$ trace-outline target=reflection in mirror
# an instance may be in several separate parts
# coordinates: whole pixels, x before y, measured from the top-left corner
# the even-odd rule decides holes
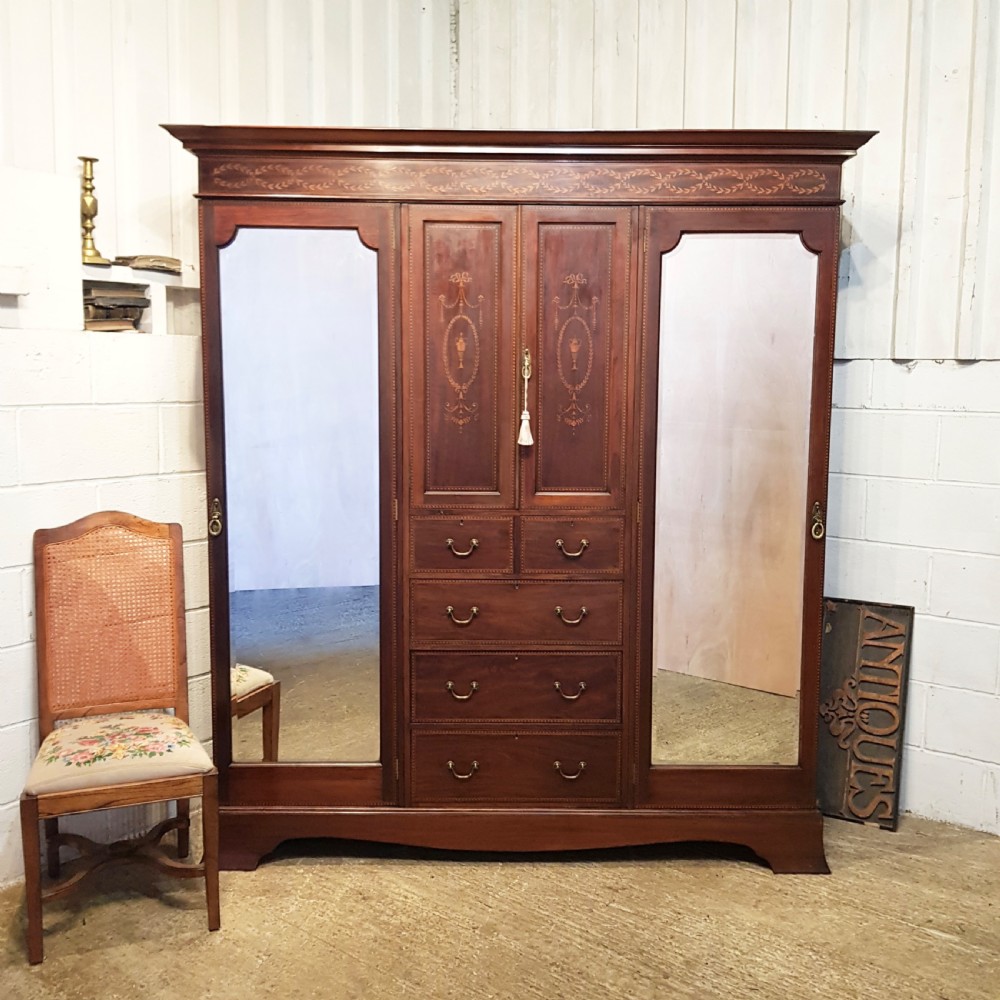
[[[379,756],[379,571],[377,254],[362,244],[355,230],[243,229],[219,254],[225,432],[226,500],[233,691],[236,697],[268,679],[253,671],[264,671],[280,684],[277,760],[377,761]],[[233,760],[258,762],[267,755],[268,708],[247,697],[234,702]]]
[[[794,764],[798,758],[798,694],[801,664],[804,544],[812,357],[817,264],[796,233],[687,234],[662,260],[654,595],[652,762],[695,764]]]

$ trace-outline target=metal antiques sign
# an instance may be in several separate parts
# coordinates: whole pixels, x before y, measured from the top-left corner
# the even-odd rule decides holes
[[[822,655],[818,757],[818,796],[822,813],[893,830],[897,825],[906,684],[914,615],[914,608],[843,600],[825,600]]]

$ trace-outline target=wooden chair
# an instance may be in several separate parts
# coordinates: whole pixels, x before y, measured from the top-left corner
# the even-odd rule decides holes
[[[217,770],[189,727],[181,530],[178,524],[160,524],[119,512],[101,512],[60,527],[35,531],[34,546],[40,749],[31,768],[20,803],[26,886],[28,960],[33,964],[43,961],[42,903],[65,895],[87,876],[108,865],[135,858],[176,877],[205,877],[209,930],[220,927],[218,880],[218,823]],[[82,836],[58,833],[60,816],[110,808],[177,801],[177,816],[160,823],[142,838],[102,847]],[[201,795],[203,803],[204,862],[197,865],[170,858],[158,844],[166,832],[177,829],[177,858],[189,855],[189,799]],[[39,820],[45,820],[47,871],[52,880],[60,875],[59,846],[70,845],[82,855],[66,867],[75,869],[55,885],[42,886]]]
[[[256,667],[237,663],[230,670],[231,714],[238,719],[262,708],[263,750],[262,756],[264,761],[278,761],[278,751],[280,715],[280,683],[268,672]]]

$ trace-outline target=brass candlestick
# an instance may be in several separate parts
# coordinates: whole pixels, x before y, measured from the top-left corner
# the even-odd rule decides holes
[[[96,247],[93,238],[93,231],[95,227],[95,219],[98,213],[98,202],[94,193],[93,164],[98,161],[95,157],[79,156],[83,164],[81,201],[82,251],[82,262],[86,264],[105,265],[110,266],[111,261],[103,257]]]

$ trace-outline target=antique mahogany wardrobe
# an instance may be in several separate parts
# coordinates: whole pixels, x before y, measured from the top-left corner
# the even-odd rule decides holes
[[[168,126],[199,161],[215,755],[220,772],[222,866],[249,869],[286,838],[335,837],[454,849],[540,851],[700,840],[745,844],[781,873],[827,871],[814,785],[833,335],[839,239],[841,165],[874,133],[753,131],[499,132]],[[259,713],[232,717],[239,664],[263,669],[281,681],[279,759],[263,761]]]

